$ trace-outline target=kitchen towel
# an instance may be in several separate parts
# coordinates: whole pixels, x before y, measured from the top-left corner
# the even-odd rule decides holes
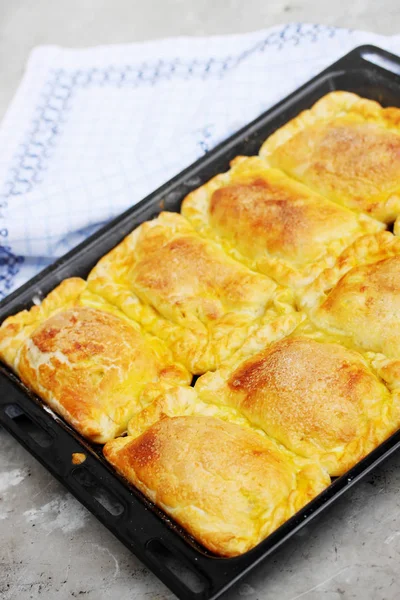
[[[24,77],[0,127],[0,299],[119,213],[138,202],[146,195],[341,56],[360,44],[371,43],[400,54],[400,36],[387,37],[369,33],[309,24],[288,24],[249,34],[199,38],[182,37],[151,42],[80,49],[66,49],[55,46],[46,46],[33,49]]]

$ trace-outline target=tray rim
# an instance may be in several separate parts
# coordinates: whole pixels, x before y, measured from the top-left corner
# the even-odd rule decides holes
[[[100,511],[71,480],[75,468],[71,467],[63,474],[59,472],[46,453],[42,453],[15,427],[15,423],[5,414],[5,407],[13,402],[4,399],[2,393],[0,399],[0,423],[61,482],[109,529],[133,552],[182,600],[215,600],[229,588],[341,496],[349,488],[370,472],[400,447],[400,430],[395,433],[342,477],[338,478],[316,498],[253,549],[241,556],[227,559],[202,555],[195,549],[188,550],[189,544],[174,531],[166,531],[166,524],[162,520],[156,537],[149,535],[146,545],[138,549],[135,542],[127,543],[116,530],[115,521],[106,523],[108,516]],[[185,181],[198,171],[216,162],[219,156],[242,141],[245,136],[250,137],[267,118],[273,119],[275,113],[279,114],[297,98],[333,75],[364,69],[378,73],[390,79],[397,78],[400,85],[400,77],[379,65],[367,62],[364,57],[371,53],[400,67],[400,58],[378,47],[367,44],[354,49],[237,132],[153,192],[133,207],[125,211],[65,255],[24,284],[0,302],[0,320],[15,311],[14,305],[25,298],[24,304],[28,306],[26,300],[38,284],[51,278],[75,257],[92,246],[133,216],[140,217],[153,200],[167,194],[179,185],[185,185]],[[0,388],[2,392],[13,389],[16,397],[15,403],[24,405],[23,411],[36,423],[64,439],[64,435],[71,438],[71,442],[85,451],[86,443],[76,435],[71,434],[71,428],[59,419],[52,418],[41,404],[40,400],[35,404],[25,387],[9,369],[0,364]],[[152,539],[161,539],[184,564],[190,564],[190,568],[210,580],[210,584],[200,593],[192,592],[158,561],[154,562],[146,551],[146,546]],[[122,485],[121,478],[109,469],[111,476]],[[218,573],[223,563],[223,573]],[[212,569],[209,560],[215,565]]]

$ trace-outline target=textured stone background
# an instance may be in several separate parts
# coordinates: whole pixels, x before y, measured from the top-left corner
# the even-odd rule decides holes
[[[171,600],[175,597],[52,477],[4,431],[0,429],[0,599],[5,600],[45,600],[79,598],[86,600]],[[244,32],[290,21],[316,22],[391,34],[400,32],[400,4],[398,0],[369,1],[365,0],[320,0],[316,2],[285,0],[152,0],[145,2],[134,0],[0,0],[0,117],[4,112],[20,79],[30,49],[37,44],[54,43],[69,46],[77,46],[136,41],[182,34],[197,35]],[[400,547],[400,455],[395,455],[370,477],[351,490],[334,506],[224,597],[230,600],[295,600],[301,598],[305,600],[397,600],[400,596],[398,570]]]

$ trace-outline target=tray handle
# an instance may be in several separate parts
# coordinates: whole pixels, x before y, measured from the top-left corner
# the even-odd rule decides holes
[[[22,409],[20,405],[14,402],[3,405],[3,418],[7,423],[8,428],[16,434],[18,434],[18,438],[24,441],[25,445],[32,449],[35,447],[36,450],[40,449],[44,451],[52,446],[54,442],[54,436],[50,430],[34,419]]]
[[[394,74],[396,75],[400,75],[400,57],[390,52],[376,46],[370,44],[367,44],[356,47],[328,68],[325,72],[330,72],[336,69],[343,69],[350,70],[354,68],[360,68],[360,59],[374,66]]]
[[[372,46],[365,46],[361,48],[360,54],[363,60],[388,71],[396,75],[400,75],[400,61],[399,57],[387,52],[385,52]]]

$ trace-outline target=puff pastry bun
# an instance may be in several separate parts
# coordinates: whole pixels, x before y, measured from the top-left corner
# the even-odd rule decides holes
[[[361,238],[344,251],[333,268],[327,269],[306,289],[300,301],[302,307],[316,326],[323,330],[348,339],[356,346],[378,354],[375,358],[385,370],[381,374],[390,382],[400,378],[400,239],[388,232],[382,232],[375,235],[368,235]]]
[[[115,308],[86,290],[86,281],[76,278],[66,280],[50,293],[40,306],[35,306],[29,311],[23,311],[5,320],[0,329],[0,356],[19,376],[21,380],[76,429],[91,441],[103,443],[125,431],[129,420],[134,412],[141,409],[140,396],[146,385],[159,381],[182,383],[189,383],[191,377],[184,367],[175,362],[162,341],[144,332]]]
[[[400,213],[400,110],[396,108],[383,108],[376,102],[362,98],[349,92],[337,91],[325,96],[310,109],[301,113],[269,137],[263,145],[260,152],[270,165],[279,168],[328,198],[343,205],[366,213],[386,223],[394,221]]]
[[[193,416],[164,417],[136,438],[131,436],[109,441],[104,448],[105,457],[120,473],[180,524],[209,550],[221,556],[232,557],[243,553],[253,547],[325,488],[331,482],[325,471],[315,463],[306,462],[278,447],[271,441],[248,428],[210,416],[192,415]]]
[[[344,473],[398,428],[400,424],[400,415],[398,394],[392,395],[376,374],[366,357],[331,340],[321,333],[315,332],[315,339],[297,333],[275,343],[245,361],[204,375],[197,380],[195,388],[201,400],[212,403],[220,403],[237,409],[253,424],[297,454],[318,459],[333,477]]]
[[[271,276],[279,283],[296,287],[309,283],[325,268],[333,265],[336,257],[357,237],[383,229],[384,225],[364,215],[360,215],[325,198],[287,176],[281,171],[267,167],[264,161],[258,157],[237,157],[231,164],[231,170],[215,177],[207,183],[189,194],[182,203],[182,214],[204,235],[215,239],[235,258],[253,269]]]
[[[266,342],[293,329],[303,317],[293,309],[291,293],[278,286],[268,277],[255,273],[231,258],[215,243],[200,236],[185,218],[178,214],[164,212],[156,219],[141,225],[98,263],[89,276],[88,281],[89,288],[120,308],[126,315],[142,324],[147,330],[167,341],[174,353],[193,373],[198,374],[214,368],[237,349],[252,331],[262,330]]]

